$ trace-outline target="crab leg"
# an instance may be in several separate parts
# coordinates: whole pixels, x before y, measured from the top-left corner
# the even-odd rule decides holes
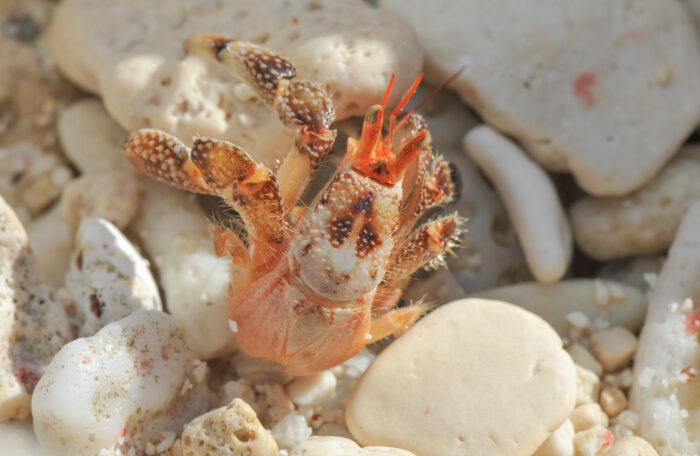
[[[371,344],[391,335],[398,337],[417,321],[419,318],[429,310],[428,306],[422,303],[416,304],[392,310],[373,320],[370,325],[369,336],[367,340],[367,344]]]
[[[441,263],[443,255],[456,246],[460,232],[459,228],[463,220],[454,214],[427,223],[416,229],[398,249],[396,254],[392,254],[388,269],[380,286],[384,288],[394,287],[426,264],[436,266]]]
[[[433,157],[431,162],[422,174],[419,169],[416,180],[417,184],[415,190],[409,197],[404,208],[400,223],[401,229],[397,236],[400,239],[407,235],[420,218],[432,209],[446,204],[452,201],[458,193],[459,182],[454,167],[442,157]]]
[[[195,138],[191,149],[172,135],[156,130],[144,129],[131,134],[124,147],[124,153],[133,164],[147,174],[157,179],[186,190],[221,196],[229,204],[240,213],[246,225],[253,250],[253,262],[268,250],[272,250],[284,241],[286,228],[282,214],[281,199],[275,177],[269,169],[253,160],[244,150],[229,142],[206,138]],[[228,245],[235,251],[236,242],[231,233],[223,235],[222,248]],[[247,262],[243,256],[240,261]]]
[[[331,148],[336,136],[336,131],[329,129],[335,118],[335,112],[331,99],[320,85],[297,78],[295,67],[285,58],[268,50],[247,42],[237,42],[226,36],[202,34],[189,38],[185,43],[185,49],[189,52],[197,52],[208,56],[224,64],[233,75],[247,82],[263,101],[275,109],[280,119],[287,126],[297,128],[294,147],[281,166],[278,172],[279,185],[285,216],[296,205],[310,179],[311,174],[316,170]]]

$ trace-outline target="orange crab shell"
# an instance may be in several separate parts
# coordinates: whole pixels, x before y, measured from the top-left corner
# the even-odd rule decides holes
[[[375,293],[369,293],[347,307],[340,307],[335,303],[299,290],[304,287],[292,282],[289,267],[286,261],[280,261],[274,270],[255,281],[244,290],[233,296],[229,310],[229,317],[237,326],[236,339],[242,349],[249,354],[283,362],[291,375],[311,375],[334,366],[353,356],[365,346],[371,318],[371,304]]]

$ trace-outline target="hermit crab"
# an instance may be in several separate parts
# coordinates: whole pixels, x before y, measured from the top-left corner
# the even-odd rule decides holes
[[[214,228],[214,249],[218,255],[229,255],[233,264],[228,317],[240,348],[252,355],[273,359],[296,375],[310,375],[349,359],[367,344],[404,331],[426,310],[422,303],[396,308],[402,288],[409,276],[427,264],[440,263],[442,256],[456,245],[462,220],[455,214],[436,219],[414,229],[419,219],[429,210],[453,200],[456,190],[456,177],[453,166],[430,150],[430,135],[422,118],[413,112],[401,116],[402,111],[420,81],[420,76],[384,122],[393,76],[380,104],[370,107],[364,119],[360,140],[349,139],[344,159],[329,182],[308,207],[297,204],[312,175],[330,151],[337,133],[330,128],[335,116],[332,101],[321,85],[298,78],[294,66],[282,56],[253,44],[215,35],[197,35],[185,41],[185,51],[202,53],[216,60],[254,89],[262,101],[274,109],[284,124],[296,128],[295,144],[276,173],[251,158],[243,149],[227,141],[195,136],[191,148],[165,132],[146,128],[130,135],[123,151],[134,165],[152,177],[189,191],[218,195],[241,215],[247,236],[244,240],[236,231],[221,227]]]

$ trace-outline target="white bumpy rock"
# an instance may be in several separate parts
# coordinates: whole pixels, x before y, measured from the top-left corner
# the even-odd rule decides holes
[[[80,337],[91,336],[108,323],[120,319],[137,310],[163,310],[157,286],[151,274],[148,264],[129,241],[113,224],[101,218],[89,217],[82,221],[76,237],[76,247],[66,279],[66,289],[70,295],[74,308],[74,316]]]
[[[463,66],[465,70],[449,85],[492,126],[519,140],[537,161],[552,170],[570,170],[583,189],[594,195],[622,195],[639,188],[656,174],[677,150],[682,141],[698,126],[700,115],[700,48],[692,18],[680,2],[661,0],[637,0],[612,4],[605,0],[572,3],[550,0],[483,2],[475,0],[441,0],[428,3],[418,0],[381,0],[380,9],[392,12],[413,26],[426,55],[426,79],[439,84]]]
[[[464,146],[471,157],[490,179],[503,199],[523,249],[527,263],[536,280],[545,283],[557,282],[565,274],[572,257],[573,243],[571,231],[555,187],[546,173],[536,164],[516,145],[487,125],[473,128],[464,138]]]
[[[32,412],[35,432],[42,446],[56,454],[75,456],[93,456],[105,448],[125,452],[142,450],[146,443],[157,439],[161,432],[172,431],[179,433],[182,425],[208,408],[208,398],[204,379],[192,374],[196,365],[193,352],[186,345],[184,334],[172,317],[160,311],[137,311],[123,319],[110,323],[92,337],[78,339],[66,345],[56,354],[36,388],[32,397]]]
[[[655,177],[646,185],[632,194],[615,198],[602,198],[586,197],[576,202],[570,209],[570,216],[575,239],[578,246],[588,255],[599,260],[607,260],[629,256],[659,253],[667,249],[671,244],[683,216],[694,201],[700,200],[700,145],[692,144],[684,147],[678,155]]]
[[[700,392],[700,383],[695,376],[698,369],[697,361],[700,357],[700,346],[697,334],[700,328],[700,252],[700,202],[696,202],[684,217],[665,263],[650,297],[649,307],[644,327],[641,333],[635,358],[634,382],[631,389],[630,408],[640,416],[640,435],[654,446],[661,455],[700,454],[700,432],[697,425],[700,413],[697,407],[697,399]]]
[[[272,110],[256,101],[256,96],[215,62],[183,53],[182,44],[186,38],[199,33],[220,33],[266,46],[291,60],[302,77],[327,85],[334,99],[338,118],[364,114],[367,108],[380,100],[390,75],[395,72],[397,80],[392,101],[396,101],[421,69],[423,55],[413,33],[399,21],[359,0],[344,1],[318,0],[311,2],[289,2],[285,0],[221,2],[214,0],[196,0],[185,2],[143,2],[139,0],[67,0],[57,7],[47,33],[47,45],[58,67],[79,86],[102,97],[109,112],[126,130],[149,127],[165,130],[188,142],[194,134],[232,140],[258,158],[272,164],[291,148],[293,136],[279,121]]]
[[[30,412],[30,394],[55,353],[73,337],[65,308],[53,299],[48,285],[41,274],[39,266],[30,249],[25,231],[12,209],[0,197],[0,421],[27,418]]]
[[[570,324],[566,318],[574,312],[580,312],[595,326],[623,326],[635,332],[640,329],[644,320],[647,305],[645,296],[641,290],[633,286],[617,282],[586,279],[569,279],[553,284],[542,284],[534,282],[517,284],[474,293],[475,297],[500,300],[512,303],[538,315],[546,321],[563,337],[568,337]],[[602,287],[610,291],[606,300],[601,299],[599,291]]]
[[[353,436],[363,445],[383,445],[400,447],[424,456],[441,456],[449,454],[530,456],[567,418],[574,408],[576,397],[576,374],[574,365],[554,330],[540,318],[511,304],[483,299],[463,299],[444,305],[430,313],[380,354],[360,379],[346,407],[347,425]]]
[[[195,196],[166,186],[157,182],[144,181],[145,192],[141,202],[142,208],[133,225],[136,232],[158,271],[160,284],[164,291],[169,311],[185,330],[190,344],[201,358],[209,359],[232,352],[236,348],[235,340],[228,324],[227,312],[229,275],[229,264],[225,258],[218,258],[214,255],[209,227],[204,212],[198,205]]]

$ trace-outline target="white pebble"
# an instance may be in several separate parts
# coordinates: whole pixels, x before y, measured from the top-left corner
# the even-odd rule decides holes
[[[329,371],[324,371],[313,376],[297,378],[286,387],[287,392],[294,403],[303,406],[317,406],[327,401],[334,394],[337,384],[336,377]]]
[[[627,408],[628,401],[624,393],[620,389],[613,387],[604,387],[601,392],[599,400],[602,408],[608,416],[615,417]]]
[[[471,129],[464,139],[464,145],[470,156],[491,180],[502,197],[524,251],[527,263],[536,279],[541,282],[550,283],[558,281],[564,274],[571,260],[573,245],[571,230],[555,188],[547,174],[524,153],[520,148],[490,127],[484,125]]]
[[[614,441],[614,435],[611,431],[600,425],[596,425],[584,431],[577,432],[574,437],[574,444],[577,456],[602,456],[610,447]]]
[[[620,327],[615,327],[592,334],[590,338],[590,343],[594,354],[603,367],[605,372],[615,372],[621,370],[629,364],[637,348],[637,339],[635,335],[626,328]]]
[[[576,406],[587,403],[597,402],[600,385],[600,379],[596,374],[576,364],[577,384]]]
[[[312,434],[312,430],[308,425],[304,417],[295,412],[291,412],[283,419],[274,426],[271,431],[274,439],[281,448],[291,450],[297,447],[309,438]]]
[[[580,366],[595,373],[598,377],[602,376],[603,370],[601,365],[587,349],[578,343],[574,343],[567,348],[568,352],[575,364]]]
[[[72,298],[75,309],[74,319],[78,328],[78,335],[82,337],[94,335],[105,324],[122,318],[135,310],[162,310],[158,288],[152,276],[147,262],[125,236],[109,221],[95,217],[88,217],[81,222],[76,238],[76,247],[66,279],[66,289]]]
[[[194,353],[185,345],[184,333],[169,315],[156,311],[138,311],[125,318],[108,324],[92,337],[78,339],[64,346],[56,355],[39,382],[32,398],[32,412],[35,432],[42,446],[61,454],[92,456],[102,449],[109,448],[122,442],[144,447],[147,442],[156,440],[161,432],[175,430],[192,416],[199,413],[203,404],[197,400],[179,396],[183,383],[187,381]],[[176,421],[168,415],[170,406],[177,407]]]
[[[596,425],[608,427],[609,423],[609,417],[602,409],[599,403],[595,402],[589,402],[576,407],[569,418],[571,421],[576,432],[588,429]]]

